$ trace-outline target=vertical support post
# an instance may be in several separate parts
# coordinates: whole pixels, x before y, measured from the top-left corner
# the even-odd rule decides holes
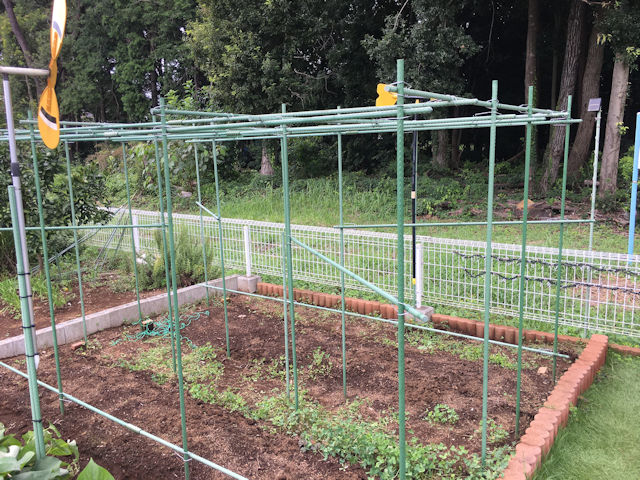
[[[343,161],[342,134],[338,133],[337,137],[338,159],[338,179],[339,201],[340,246],[340,266],[344,267],[345,259],[344,236],[344,220],[343,175]],[[341,300],[341,336],[343,391],[343,398],[347,400],[346,372],[347,368],[346,353],[346,340],[345,285],[345,275],[341,269],[340,274]]]
[[[137,232],[134,233],[135,228],[131,228],[130,231],[132,247],[132,255],[137,304],[138,316],[138,321],[141,330],[144,330],[140,301],[139,278],[137,264],[137,253],[136,236]],[[123,165],[125,178],[125,186],[130,224],[133,224],[133,218],[131,200],[129,181],[128,163],[127,160],[126,145],[123,141],[122,146]]]
[[[226,346],[226,351],[227,357],[230,357],[230,350],[229,327],[228,316],[227,297],[226,280],[223,237],[220,196],[219,189],[219,177],[217,165],[217,148],[216,143],[214,140],[212,143],[215,187],[216,195],[216,204],[217,208],[219,241],[220,259],[222,280],[223,300]]]
[[[283,275],[282,279],[283,283],[283,308],[284,330],[285,356],[285,369],[286,367],[285,375],[287,399],[289,403],[291,399],[290,392],[290,376],[289,353],[288,322],[287,308],[289,308],[288,301],[289,303],[287,292],[287,277],[286,273],[287,267],[286,262],[286,258],[284,253],[286,249],[286,236],[283,230],[281,237],[282,261],[282,269]],[[294,299],[290,299],[291,303]]]
[[[416,282],[415,288],[416,300],[416,308],[422,308],[422,300],[424,285],[424,243],[417,243],[416,248],[416,258],[415,256],[416,264],[415,280]]]
[[[398,383],[399,409],[398,413],[399,433],[399,480],[405,480],[406,476],[405,397],[405,359],[404,342],[405,318],[404,303],[405,299],[404,280],[404,165],[404,59],[397,59],[397,66],[397,142],[396,167],[397,193],[396,197],[397,223],[397,250],[396,254],[397,262],[398,317],[397,331],[398,353]]]
[[[489,332],[492,277],[491,279],[492,258],[493,205],[496,139],[496,128],[498,83],[495,79],[492,83],[492,99],[490,135],[489,163],[487,205],[487,221],[485,267],[484,298],[484,333],[483,356],[483,376],[482,399],[482,438],[481,455],[483,467],[486,463],[487,445],[488,384],[489,338]]]
[[[56,377],[59,396],[59,406],[61,414],[64,414],[63,389],[62,383],[56,325],[55,321],[54,304],[52,298],[51,271],[50,272],[48,249],[47,237],[45,229],[45,223],[41,188],[39,176],[39,170],[35,136],[33,124],[29,123],[31,149],[34,175],[34,181],[38,211],[41,242],[45,277],[47,286],[47,293],[49,305],[49,312],[52,330],[52,337],[56,370]],[[28,115],[29,120],[33,119],[30,109]]]
[[[531,144],[533,127],[531,123],[531,119],[533,104],[533,86],[529,86],[528,95],[528,108],[527,110],[529,121],[526,126],[525,143],[525,165],[524,176],[523,199],[522,238],[520,265],[519,292],[518,350],[517,351],[517,371],[515,429],[516,438],[520,438],[520,417],[521,395],[522,352],[523,338],[523,325],[526,276],[527,269],[526,264],[527,225],[528,215],[528,206],[529,178],[531,155]]]
[[[199,221],[201,242],[202,246],[203,262],[205,284],[208,285],[208,264],[204,231],[204,225],[202,207],[199,207]],[[196,173],[197,187],[197,192],[198,204],[202,204],[201,188],[199,168],[198,143],[194,143],[194,157]],[[205,288],[205,292],[207,305],[210,305],[209,288]]]
[[[66,140],[64,144],[67,171],[71,216],[73,231],[74,247],[76,263],[77,275],[80,300],[82,322],[83,328],[85,347],[88,341],[87,334],[85,314],[84,296],[82,282],[82,276],[79,247],[78,233],[76,228],[77,224],[75,213],[75,205],[73,192],[72,177],[69,146]]]
[[[599,151],[601,120],[601,114],[602,110],[600,107],[597,112],[596,121],[595,141],[593,167],[592,186],[591,202],[589,232],[589,251],[593,251],[593,242],[594,228],[597,182],[597,178]],[[588,287],[586,294],[586,324],[584,330],[584,337],[586,337],[590,326],[591,305],[590,303],[591,289]],[[636,118],[636,149],[637,151],[640,133],[638,131],[640,123],[640,118]],[[588,283],[592,283],[592,269],[588,270]],[[637,165],[637,156],[634,156],[634,164]],[[633,168],[637,174],[637,166]]]
[[[283,182],[284,226],[285,240],[285,249],[283,253],[286,259],[287,275],[287,286],[289,302],[291,327],[291,340],[294,386],[294,402],[296,411],[299,406],[297,360],[295,330],[295,310],[293,300],[293,276],[292,257],[291,234],[290,205],[289,177],[288,166],[288,157],[287,132],[286,127],[283,123],[282,129],[281,146],[281,163]],[[282,103],[282,113],[286,113],[286,105]]]
[[[156,138],[153,139],[156,165],[156,172],[158,192],[158,198],[160,214],[162,245],[162,250],[165,272],[165,278],[167,294],[168,314],[168,320],[170,331],[170,337],[172,356],[172,364],[173,372],[176,373],[176,353],[175,349],[176,337],[173,323],[171,320],[173,317],[173,311],[171,293],[170,273],[168,255],[168,248],[166,231],[167,229],[164,202],[163,198],[162,177],[160,163],[160,156],[158,142]],[[154,122],[156,121],[155,115],[151,117]]]
[[[18,231],[18,239],[20,243],[22,255],[22,262],[24,267],[25,285],[25,290],[24,294],[27,300],[28,312],[30,320],[28,325],[35,321],[33,306],[28,251],[26,240],[26,232],[24,215],[20,172],[20,168],[17,156],[17,147],[16,143],[10,86],[8,74],[3,73],[3,89],[5,108],[5,112],[7,123],[7,132],[9,141],[10,161],[10,168],[16,203],[16,219]],[[29,326],[24,331],[25,336],[30,335],[34,347],[35,355],[34,361],[36,370],[38,367],[40,358],[37,346],[37,338],[35,332],[35,326]]]
[[[181,430],[183,453],[183,459],[185,474],[185,479],[189,480],[189,460],[186,421],[186,414],[184,394],[184,383],[182,367],[181,340],[179,305],[177,289],[177,283],[175,245],[174,227],[172,213],[172,201],[170,177],[167,134],[165,107],[164,98],[160,98],[162,139],[162,145],[164,165],[164,179],[166,196],[167,214],[167,225],[169,244],[169,264],[170,264],[173,299],[174,329],[176,340],[176,365],[178,380],[181,423]]]
[[[35,438],[36,455],[38,459],[45,457],[45,450],[43,430],[37,379],[37,367],[35,363],[36,353],[32,335],[29,333],[34,329],[33,319],[30,315],[27,292],[27,276],[23,259],[23,254],[18,217],[18,211],[16,203],[15,186],[9,186],[8,191],[16,258],[16,268],[18,279],[20,302],[25,345],[25,356],[28,374],[28,382],[33,426]]]
[[[247,277],[251,276],[252,266],[251,247],[251,243],[250,230],[248,224],[243,227],[243,236],[245,255],[245,259],[246,275]]]
[[[636,116],[636,128],[634,150],[633,171],[631,193],[630,218],[629,224],[628,245],[628,254],[631,258],[632,254],[633,256],[637,205],[637,196],[638,176],[640,145],[640,112],[638,112]]]
[[[412,228],[412,283],[414,291],[414,305],[418,308],[418,302],[422,303],[418,298],[417,273],[417,254],[416,235],[417,209],[417,178],[418,174],[417,170],[418,164],[418,132],[413,130],[412,141],[412,166],[411,189],[411,220],[413,225]],[[417,115],[414,115],[414,120],[417,120]]]
[[[133,237],[133,244],[136,251],[140,251],[140,236],[139,229],[135,227],[133,229],[132,227]],[[131,218],[131,224],[136,226],[139,225],[138,215],[132,215]]]
[[[562,275],[562,257],[563,253],[564,223],[560,223],[557,267],[556,290],[555,313],[554,338],[553,349],[554,354],[553,359],[553,381],[556,382],[557,362],[558,342],[559,313],[560,307],[560,299]],[[560,219],[564,221],[565,217],[566,189],[570,137],[570,130],[571,124],[567,123],[565,127],[565,139],[563,163],[562,189]],[[570,94],[567,100],[567,120],[571,120],[572,98]]]

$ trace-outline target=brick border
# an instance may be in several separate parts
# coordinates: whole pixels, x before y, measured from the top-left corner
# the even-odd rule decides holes
[[[593,382],[597,373],[605,362],[608,345],[608,336],[596,334],[592,336],[582,354],[562,376],[549,396],[534,418],[516,446],[516,453],[511,459],[503,475],[504,480],[526,480],[531,478],[551,448],[560,428],[565,426],[568,420],[570,407],[575,406],[579,396],[587,390]]]
[[[430,317],[434,325],[447,326],[449,330],[477,337],[484,338],[484,323],[480,321],[435,313]],[[399,309],[395,305],[349,297],[345,297],[345,305],[347,310],[364,315],[380,314],[382,318],[395,320]],[[340,295],[330,294],[301,289],[294,289],[294,300],[318,306],[334,308],[339,306],[341,299]],[[518,331],[516,327],[490,324],[489,329],[489,339],[500,341],[516,345],[518,341]],[[525,340],[549,344],[553,344],[554,337],[553,333],[531,330],[523,330]],[[283,286],[259,281],[257,285],[257,293],[266,296],[283,297]],[[558,341],[582,344],[586,344],[586,339],[565,335],[558,335]],[[640,356],[640,349],[636,350]]]

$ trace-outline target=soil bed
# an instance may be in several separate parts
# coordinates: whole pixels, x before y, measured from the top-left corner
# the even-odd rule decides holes
[[[482,380],[482,360],[473,356],[481,342],[450,340],[438,334],[428,337],[408,336],[406,352],[406,400],[408,437],[425,444],[465,447],[471,453],[480,452],[480,436],[476,432],[481,418]],[[93,335],[88,350],[72,352],[69,346],[61,347],[64,391],[174,443],[181,444],[177,385],[172,376],[160,385],[150,371],[132,371],[131,364],[136,357],[163,344],[157,341],[127,341],[121,327]],[[189,448],[194,452],[251,479],[366,479],[366,472],[358,466],[345,466],[335,459],[324,461],[322,455],[300,449],[305,443],[266,422],[187,396]],[[232,358],[224,358],[225,327],[222,306],[218,303],[183,329],[183,335],[197,346],[214,345],[223,368],[215,389],[240,395],[251,410],[265,397],[284,390],[284,382],[274,373],[284,354],[282,307],[279,303],[233,296],[229,302],[229,328]],[[171,451],[69,402],[64,417],[59,414],[57,396],[47,391],[41,394],[44,419],[56,423],[65,438],[76,438],[84,461],[91,457],[111,471],[116,478],[180,478],[183,474],[182,459]],[[394,326],[365,320],[347,319],[347,397],[356,403],[359,415],[371,422],[393,417],[397,411],[397,357]],[[305,398],[322,406],[326,411],[338,414],[343,407],[340,315],[296,307],[296,341],[299,378]],[[489,417],[509,433],[490,446],[494,448],[514,441],[516,378],[514,349],[491,348],[496,356],[489,369]],[[553,387],[550,358],[525,352],[522,379],[521,428],[523,432]],[[26,381],[0,368],[0,420],[13,432],[23,432],[31,428]],[[457,412],[459,419],[454,425],[427,421],[426,414],[438,404],[446,404]],[[52,353],[44,352],[38,377],[51,385],[56,385]],[[190,462],[194,479],[227,478],[194,461]],[[569,361],[558,360],[559,375],[569,367]],[[396,435],[397,423],[384,424],[391,435]],[[537,373],[540,366],[549,367],[546,374]],[[185,342],[184,352],[190,353],[189,342]],[[190,311],[203,311],[202,304]],[[123,329],[135,334],[133,326]]]
[[[103,274],[97,284],[83,283],[83,293],[86,315],[137,300],[135,292],[115,292],[110,283],[115,274]],[[65,295],[68,299],[64,305],[54,310],[56,323],[61,323],[81,316],[81,310],[79,290],[76,282]],[[0,300],[0,331],[3,338],[22,334],[20,315],[14,312]],[[36,328],[39,329],[51,326],[48,299],[34,296],[33,300]],[[140,292],[140,298],[145,298],[166,292],[165,288]]]

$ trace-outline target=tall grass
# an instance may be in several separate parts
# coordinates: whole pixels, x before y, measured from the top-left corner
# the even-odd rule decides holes
[[[344,194],[344,223],[363,224],[396,223],[396,209],[395,179],[384,177],[369,177],[359,173],[347,173],[343,184]],[[283,191],[277,180],[250,176],[245,183],[229,183],[222,186],[221,200],[223,217],[278,222],[284,222],[283,203]],[[332,176],[291,181],[290,190],[291,218],[293,223],[321,226],[331,226],[339,224],[339,200],[337,176]],[[433,214],[430,222],[483,221],[486,198],[478,198],[482,186],[474,183],[472,188],[461,188],[455,185],[437,193],[447,200],[439,200],[433,197],[434,193],[421,188],[419,202],[419,212]],[[627,252],[627,232],[610,223],[599,223],[595,225],[593,246],[594,250],[621,253]],[[434,237],[483,241],[486,237],[486,227],[482,226],[420,227],[417,233]],[[530,224],[528,228],[528,245],[558,247],[559,225]],[[565,225],[564,238],[564,249],[589,249],[589,225]],[[499,226],[494,226],[493,241],[499,243],[521,243],[521,225]],[[198,209],[192,198],[175,198],[176,210],[197,213]],[[203,202],[209,206],[215,205],[215,191],[213,185],[204,185],[203,190]],[[156,200],[148,198],[137,201],[141,208],[157,209]],[[410,222],[409,188],[407,188],[405,221]],[[640,234],[635,243],[635,253],[640,254]],[[467,212],[452,216],[452,210]],[[379,229],[384,232],[393,229]]]

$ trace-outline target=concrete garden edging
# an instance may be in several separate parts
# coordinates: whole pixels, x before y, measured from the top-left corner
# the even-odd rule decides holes
[[[106,329],[119,326],[125,323],[138,320],[137,300],[128,303],[86,315],[85,320],[88,335]],[[82,316],[56,325],[57,343],[61,345],[72,343],[84,338]],[[168,310],[166,293],[139,300],[143,317],[164,313]],[[25,354],[24,334],[0,340],[0,359],[21,355]],[[207,288],[203,284],[199,284],[178,289],[178,300],[180,305],[198,302],[206,297]],[[52,326],[36,330],[38,350],[42,350],[53,346],[53,337]],[[232,275],[226,277],[227,288],[231,290],[238,290],[240,275]],[[222,287],[222,279],[208,281],[211,286]],[[221,290],[209,289],[211,295],[222,295]]]

